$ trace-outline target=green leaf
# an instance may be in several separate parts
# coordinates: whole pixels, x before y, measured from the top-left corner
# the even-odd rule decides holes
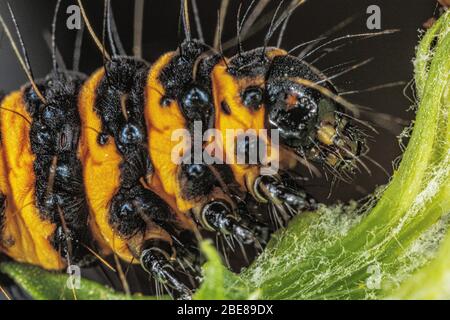
[[[210,241],[205,241],[201,243],[201,248],[208,261],[203,267],[203,272],[204,280],[200,289],[194,294],[194,299],[205,300],[248,299],[257,299],[259,296],[259,290],[255,290],[251,292],[250,288],[235,274],[228,270],[223,264],[219,255]]]
[[[57,272],[52,272],[46,271],[40,268],[24,264],[16,263],[2,263],[0,266],[0,271],[12,278],[18,284],[32,297],[39,300],[72,300],[76,299],[83,300],[133,300],[152,299],[151,297],[147,297],[140,295],[134,295],[130,296],[118,293],[111,289],[92,281],[84,279],[80,279],[80,288],[75,290],[68,289],[72,287],[67,285],[70,281],[68,275]]]

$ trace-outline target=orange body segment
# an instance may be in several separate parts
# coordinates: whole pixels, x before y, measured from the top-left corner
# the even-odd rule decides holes
[[[4,227],[0,239],[0,251],[17,261],[35,265],[52,270],[59,270],[64,268],[66,263],[52,245],[51,240],[56,228],[54,224],[42,217],[36,205],[35,185],[36,181],[33,166],[35,157],[31,150],[30,135],[30,126],[31,118],[28,114],[22,96],[22,91],[16,91],[5,98],[2,103],[0,113],[1,138],[0,151],[0,191],[6,198],[6,205],[4,215]]]
[[[268,158],[267,162],[278,157],[277,148],[271,148],[270,138],[262,130],[266,129],[266,121],[265,108],[262,106],[256,110],[246,107],[243,102],[241,96],[241,92],[248,87],[264,87],[264,81],[263,77],[237,79],[228,73],[226,64],[222,62],[214,67],[211,77],[212,78],[214,103],[216,110],[215,128],[221,133],[221,147],[237,181],[241,186],[251,192],[253,188],[251,186],[256,178],[260,175],[261,165],[239,164],[236,157],[237,148],[236,143],[239,135],[244,134],[255,135],[266,146]],[[226,104],[228,109],[226,113],[222,109],[222,104]]]
[[[115,145],[113,138],[109,136],[109,139],[105,145],[98,144],[98,137],[102,130],[101,120],[94,110],[96,98],[96,90],[104,75],[104,69],[100,69],[90,77],[82,87],[79,97],[79,111],[81,122],[82,131],[79,148],[80,158],[83,164],[83,171],[85,187],[91,216],[91,227],[98,232],[93,232],[102,246],[104,251],[110,249],[117,253],[120,257],[126,260],[132,260],[133,256],[129,250],[126,241],[120,238],[118,234],[112,229],[109,223],[109,204],[112,198],[116,193],[120,185],[120,173],[119,166],[121,162],[121,157]]]
[[[110,207],[111,201],[118,191],[121,183],[121,176],[120,165],[123,159],[117,148],[113,137],[109,136],[105,144],[100,144],[98,138],[103,129],[101,119],[95,110],[97,88],[105,75],[104,69],[100,69],[89,78],[83,86],[79,96],[79,109],[82,131],[79,147],[80,158],[83,164],[84,181],[91,218],[90,224],[92,231],[101,247],[104,255],[113,252],[123,259],[129,262],[139,263],[139,255],[143,245],[147,240],[155,238],[171,241],[167,233],[155,224],[148,222],[145,232],[137,234],[130,238],[123,238],[110,223]]]
[[[173,57],[175,53],[168,53],[161,57],[152,67],[147,79],[146,96],[145,115],[148,133],[148,147],[154,168],[163,189],[166,193],[176,200],[177,209],[182,212],[186,212],[194,207],[195,203],[184,199],[178,182],[178,164],[172,160],[172,151],[183,142],[188,142],[188,138],[181,141],[172,138],[172,134],[178,130],[182,130],[186,128],[186,122],[177,102],[172,100],[167,106],[162,104],[165,92],[163,85],[160,83],[159,76],[162,70]],[[187,150],[187,145],[180,149]],[[155,188],[159,188],[153,182]]]

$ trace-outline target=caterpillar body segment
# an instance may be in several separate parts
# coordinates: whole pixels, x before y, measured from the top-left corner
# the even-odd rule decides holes
[[[203,153],[203,148],[196,151],[191,139],[195,137],[195,125],[199,125],[204,129],[201,133],[214,127],[215,111],[213,103],[211,90],[210,72],[220,58],[217,54],[211,54],[209,47],[195,40],[187,40],[181,44],[178,51],[165,54],[151,68],[147,82],[146,103],[145,113],[147,122],[149,150],[157,173],[165,191],[176,199],[177,208],[182,212],[188,213],[192,212],[201,225],[208,230],[221,232],[225,235],[230,235],[245,243],[250,243],[254,241],[254,237],[250,231],[239,223],[239,218],[236,213],[236,206],[231,196],[222,189],[220,184],[222,168],[216,168],[203,162],[195,162],[195,152]],[[185,152],[180,157],[180,162],[174,161],[173,154],[180,142],[174,138],[173,133],[181,130],[188,133],[188,137],[181,135],[183,145],[181,149]]]
[[[211,75],[213,86],[214,103],[216,108],[216,113],[215,126],[221,133],[221,137],[222,147],[225,154],[231,161],[231,165],[236,181],[242,186],[246,186],[247,191],[252,192],[254,188],[250,187],[259,174],[260,165],[253,165],[237,163],[235,154],[239,151],[258,152],[257,146],[261,143],[263,147],[268,148],[267,153],[273,158],[277,158],[276,150],[272,153],[269,136],[256,140],[256,145],[250,145],[244,140],[238,145],[238,135],[243,134],[248,130],[252,130],[254,135],[258,135],[260,130],[266,129],[266,111],[263,107],[262,102],[262,97],[265,80],[264,75],[265,71],[258,74],[252,69],[252,76],[244,79],[240,78],[237,73],[239,66],[235,69],[231,60],[216,65]],[[227,130],[234,133],[231,135],[226,135]]]
[[[164,270],[185,259],[196,259],[196,252],[191,250],[191,243],[183,242],[179,239],[183,233],[190,233],[192,238],[193,227],[186,218],[168,205],[175,202],[160,187],[158,177],[154,177],[154,168],[147,147],[147,131],[144,116],[145,83],[149,68],[144,62],[129,57],[115,57],[86,81],[80,93],[79,107],[83,131],[80,148],[84,165],[84,177],[92,218],[106,251],[112,251],[126,261],[147,264],[155,259],[159,261],[156,266],[144,265],[145,269],[159,277],[167,274],[169,285],[186,293],[189,289],[180,287],[175,275]],[[162,253],[163,248],[153,248],[154,244],[163,244],[165,248],[171,249]],[[163,257],[167,260],[163,265]]]
[[[2,141],[0,149],[2,177],[0,186],[4,199],[3,227],[1,231],[0,250],[15,260],[34,264],[48,269],[59,270],[71,263],[83,264],[90,260],[84,246],[89,246],[92,238],[88,224],[88,214],[81,172],[81,162],[77,154],[77,149],[80,132],[80,121],[77,110],[77,93],[85,77],[81,74],[54,72],[45,79],[36,82],[46,101],[44,105],[30,86],[25,86],[22,90],[12,93],[3,100],[0,111],[0,121]]]
[[[199,85],[195,86],[192,82],[192,70],[196,59],[203,51],[201,47],[190,49],[182,45],[183,55],[177,52],[167,53],[155,62],[152,67],[147,82],[147,96],[145,113],[149,134],[149,151],[152,156],[156,171],[166,192],[176,198],[178,209],[183,212],[187,212],[197,206],[195,200],[200,194],[196,196],[193,192],[201,190],[183,190],[184,186],[180,182],[184,175],[189,173],[189,169],[173,161],[172,152],[180,143],[172,133],[183,130],[193,133],[194,122],[198,121],[208,126],[211,118],[213,109],[210,101],[208,89],[203,89]],[[191,157],[191,139],[187,138],[182,140],[184,144],[180,150],[184,150],[186,154],[181,156]],[[188,98],[194,96],[198,97],[196,102]],[[194,107],[186,105],[190,103],[197,103]]]
[[[190,203],[183,202],[182,197],[178,198],[180,193],[179,186],[176,179],[178,167],[172,160],[171,154],[172,148],[176,146],[177,142],[172,141],[172,132],[181,128],[186,128],[186,122],[180,110],[174,102],[164,98],[164,89],[157,79],[161,70],[171,58],[173,54],[169,53],[162,57],[152,66],[147,80],[145,118],[147,123],[148,137],[148,148],[153,157],[152,161],[155,167],[162,189],[175,199],[177,207],[182,211],[188,211],[191,207]]]
[[[17,261],[29,263],[53,270],[60,270],[64,264],[59,254],[49,241],[55,232],[56,226],[48,220],[41,219],[38,209],[34,205],[34,194],[35,177],[32,172],[34,157],[31,150],[28,133],[30,129],[28,123],[15,117],[11,124],[15,124],[15,121],[22,121],[26,123],[16,125],[14,129],[5,130],[3,123],[13,120],[2,112],[2,132],[16,134],[14,138],[23,137],[19,141],[28,141],[28,150],[6,145],[3,141],[9,137],[2,134],[2,143],[1,150],[2,155],[1,168],[2,172],[1,190],[3,203],[1,239],[0,251]],[[2,107],[8,107],[15,111],[22,113],[26,111],[21,91],[17,91],[9,95],[3,100]],[[13,156],[22,155],[22,160],[20,165],[12,158],[12,164],[5,154],[7,152]]]

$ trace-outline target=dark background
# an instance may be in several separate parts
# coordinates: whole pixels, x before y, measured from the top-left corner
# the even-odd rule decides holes
[[[290,20],[282,47],[289,49],[303,42],[315,39],[349,17],[354,17],[353,23],[333,34],[329,39],[343,35],[369,32],[366,26],[366,8],[374,3],[381,8],[382,29],[401,29],[399,33],[354,42],[322,59],[317,65],[321,70],[348,61],[360,62],[373,57],[373,62],[334,80],[335,85],[344,91],[361,89],[398,81],[409,82],[413,76],[412,60],[422,24],[436,12],[436,0],[310,0],[297,10]],[[35,76],[42,77],[51,70],[51,58],[49,48],[43,37],[44,30],[50,30],[55,1],[45,0],[10,0],[26,44]],[[144,14],[144,58],[151,63],[165,52],[176,49],[178,41],[179,0],[146,0]],[[372,174],[362,173],[357,175],[351,184],[341,183],[334,188],[329,199],[330,184],[323,181],[313,181],[309,182],[312,192],[323,201],[330,202],[361,198],[388,181],[387,175],[373,165],[369,164]],[[376,111],[409,120],[414,117],[413,111],[407,111],[411,104],[403,93],[404,85],[373,92],[361,93],[347,97],[354,103],[369,106]],[[0,44],[0,89],[5,93],[18,88],[27,81],[4,35]],[[369,155],[391,174],[393,169],[393,162],[401,153],[396,136],[400,131],[392,133],[380,128],[380,134],[374,137]],[[132,52],[134,2],[130,0],[111,0],[120,35],[128,54]],[[76,2],[72,0],[63,0],[57,32],[57,44],[67,64],[71,65],[76,31],[70,31],[65,26],[67,6]],[[220,0],[197,0],[206,41],[212,44],[216,21],[217,11],[220,5]],[[102,65],[102,58],[89,36],[85,33],[81,62],[81,71],[89,74]],[[98,35],[101,35],[103,8],[103,0],[85,0],[84,5]],[[239,0],[231,0],[223,34],[224,41],[234,37]],[[267,27],[244,43],[245,50],[261,46]],[[10,22],[5,2],[0,2],[0,12],[5,19]],[[273,0],[265,12],[271,12],[280,1]],[[235,53],[235,47],[225,52],[229,57]],[[252,1],[243,0],[244,8]]]

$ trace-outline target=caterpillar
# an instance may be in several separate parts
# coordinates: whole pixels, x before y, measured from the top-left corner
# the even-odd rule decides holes
[[[364,138],[350,115],[351,104],[339,96],[329,79],[317,69],[282,49],[267,46],[271,37],[298,4],[272,23],[263,47],[247,51],[240,49],[236,56],[227,59],[219,49],[191,37],[188,1],[181,0],[180,12],[185,38],[176,50],[165,54],[151,64],[138,57],[117,54],[115,40],[110,36],[111,57],[92,29],[82,5],[78,0],[85,23],[105,60],[104,66],[89,76],[60,68],[55,60],[52,72],[43,80],[34,80],[26,52],[21,55],[3,18],[1,23],[30,81],[28,85],[2,98],[0,106],[0,228],[0,252],[14,260],[32,264],[51,270],[62,270],[73,264],[84,266],[93,263],[96,256],[115,255],[127,262],[141,265],[150,275],[180,298],[191,298],[193,287],[182,280],[180,273],[187,271],[194,278],[200,275],[201,256],[197,248],[198,240],[211,235],[221,237],[227,244],[236,241],[242,245],[260,246],[266,242],[273,228],[261,222],[249,203],[256,202],[260,208],[270,207],[278,226],[283,225],[292,216],[317,207],[316,201],[287,174],[274,173],[263,174],[261,169],[276,161],[282,170],[290,170],[301,164],[319,163],[339,173],[354,168],[365,145]],[[193,161],[197,151],[189,139],[181,164],[173,161],[173,150],[180,142],[173,139],[173,132],[182,129],[193,137],[199,123],[203,134],[214,128],[220,136],[203,142],[199,151],[212,157],[235,158],[238,151],[248,158],[262,145],[266,151],[266,158],[255,163],[211,163]],[[104,27],[110,27],[110,3],[106,0]],[[274,135],[252,136],[249,131],[274,130]],[[12,10],[20,42],[24,48]],[[61,0],[54,11],[56,19]],[[277,146],[274,141],[278,133],[280,138]],[[53,57],[56,50],[53,42]]]

